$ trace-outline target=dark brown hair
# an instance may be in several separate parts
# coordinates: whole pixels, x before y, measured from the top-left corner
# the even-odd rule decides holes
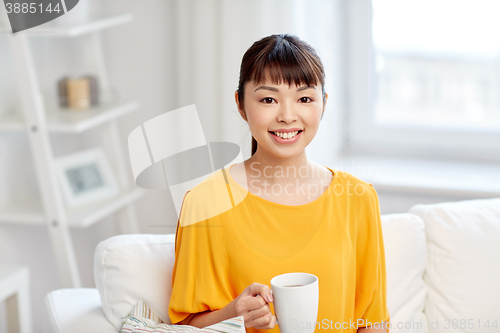
[[[311,46],[297,37],[289,34],[275,34],[263,38],[257,41],[245,52],[241,63],[238,90],[238,100],[242,108],[244,107],[244,86],[246,82],[252,81],[256,84],[263,84],[268,78],[271,83],[278,84],[284,82],[291,86],[292,83],[296,85],[306,84],[316,86],[319,82],[322,87],[323,103],[326,102],[324,83],[325,75],[323,66],[319,57]],[[257,149],[257,142],[252,135],[252,150],[251,154],[254,155]]]

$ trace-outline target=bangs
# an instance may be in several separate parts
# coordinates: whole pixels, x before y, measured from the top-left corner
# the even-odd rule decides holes
[[[324,85],[324,74],[323,67],[319,58],[314,57],[315,53],[314,50],[307,52],[285,38],[283,38],[274,45],[269,45],[261,50],[251,62],[249,68],[249,72],[246,76],[256,84],[262,84],[266,82],[277,84],[286,83],[290,86],[293,84],[297,86],[304,84],[309,86]]]

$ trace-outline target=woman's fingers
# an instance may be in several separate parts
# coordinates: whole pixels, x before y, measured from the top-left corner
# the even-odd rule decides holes
[[[259,327],[265,329],[274,327],[276,322],[276,317],[270,312],[269,303],[273,302],[272,292],[268,286],[260,283],[252,283],[239,295],[235,307],[237,314],[243,316],[245,321],[245,327]]]
[[[246,298],[245,303],[245,308],[249,311],[251,311],[259,309],[266,305],[267,303],[262,297],[256,296],[254,297],[250,297]]]
[[[255,283],[245,289],[239,297],[238,295],[238,300],[235,305],[235,308],[238,315],[246,315],[250,311],[258,309],[262,307],[267,304],[265,300],[262,297],[258,296],[258,289],[255,288]]]
[[[273,301],[271,289],[266,285],[258,283],[252,283],[249,287],[250,295],[253,296],[259,295],[264,298],[265,301],[269,303]]]
[[[259,318],[258,317],[256,321],[254,321],[254,328],[259,329],[271,329],[275,327],[276,325],[276,320],[277,322],[276,316],[271,313],[269,314]]]
[[[269,305],[267,304],[256,310],[249,311],[245,317],[244,315],[245,327],[252,327],[256,328],[261,329],[273,328],[276,322],[276,318],[270,311]]]

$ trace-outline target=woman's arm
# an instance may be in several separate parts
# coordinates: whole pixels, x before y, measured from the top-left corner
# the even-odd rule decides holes
[[[236,299],[234,299],[223,308],[218,310],[212,311],[207,311],[199,313],[194,313],[190,315],[185,319],[182,322],[183,325],[190,325],[195,327],[200,328],[206,327],[220,322],[237,316],[237,314],[234,303],[235,303]]]
[[[368,225],[359,232],[365,238],[359,242],[361,253],[370,253],[360,258],[360,262],[368,263],[372,264],[371,271],[375,271],[376,275],[372,273],[372,275],[365,275],[363,279],[370,292],[375,288],[375,292],[372,294],[372,298],[365,313],[365,317],[378,318],[388,318],[388,322],[384,320],[374,328],[370,321],[365,321],[371,325],[358,328],[357,332],[388,333],[390,318],[387,306],[387,286],[385,256],[385,251],[379,201],[377,192],[370,183],[368,187],[372,195],[366,210]]]
[[[200,328],[206,327],[237,316],[242,316],[244,320],[246,328],[251,327],[258,329],[271,329],[275,327],[276,321],[276,316],[272,314],[268,304],[274,301],[271,290],[267,285],[254,282],[246,288],[241,294],[220,310],[211,311],[207,311],[199,313],[190,314],[182,323]]]

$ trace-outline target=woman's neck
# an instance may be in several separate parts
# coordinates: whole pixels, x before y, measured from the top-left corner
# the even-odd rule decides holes
[[[288,158],[284,158],[274,155],[264,155],[258,151],[251,157],[245,161],[245,168],[247,176],[249,180],[256,179],[261,181],[265,181],[270,184],[276,184],[285,185],[291,183],[305,183],[310,182],[311,178],[317,177],[319,176],[314,174],[318,172],[317,165],[308,159],[304,150],[301,154]]]

